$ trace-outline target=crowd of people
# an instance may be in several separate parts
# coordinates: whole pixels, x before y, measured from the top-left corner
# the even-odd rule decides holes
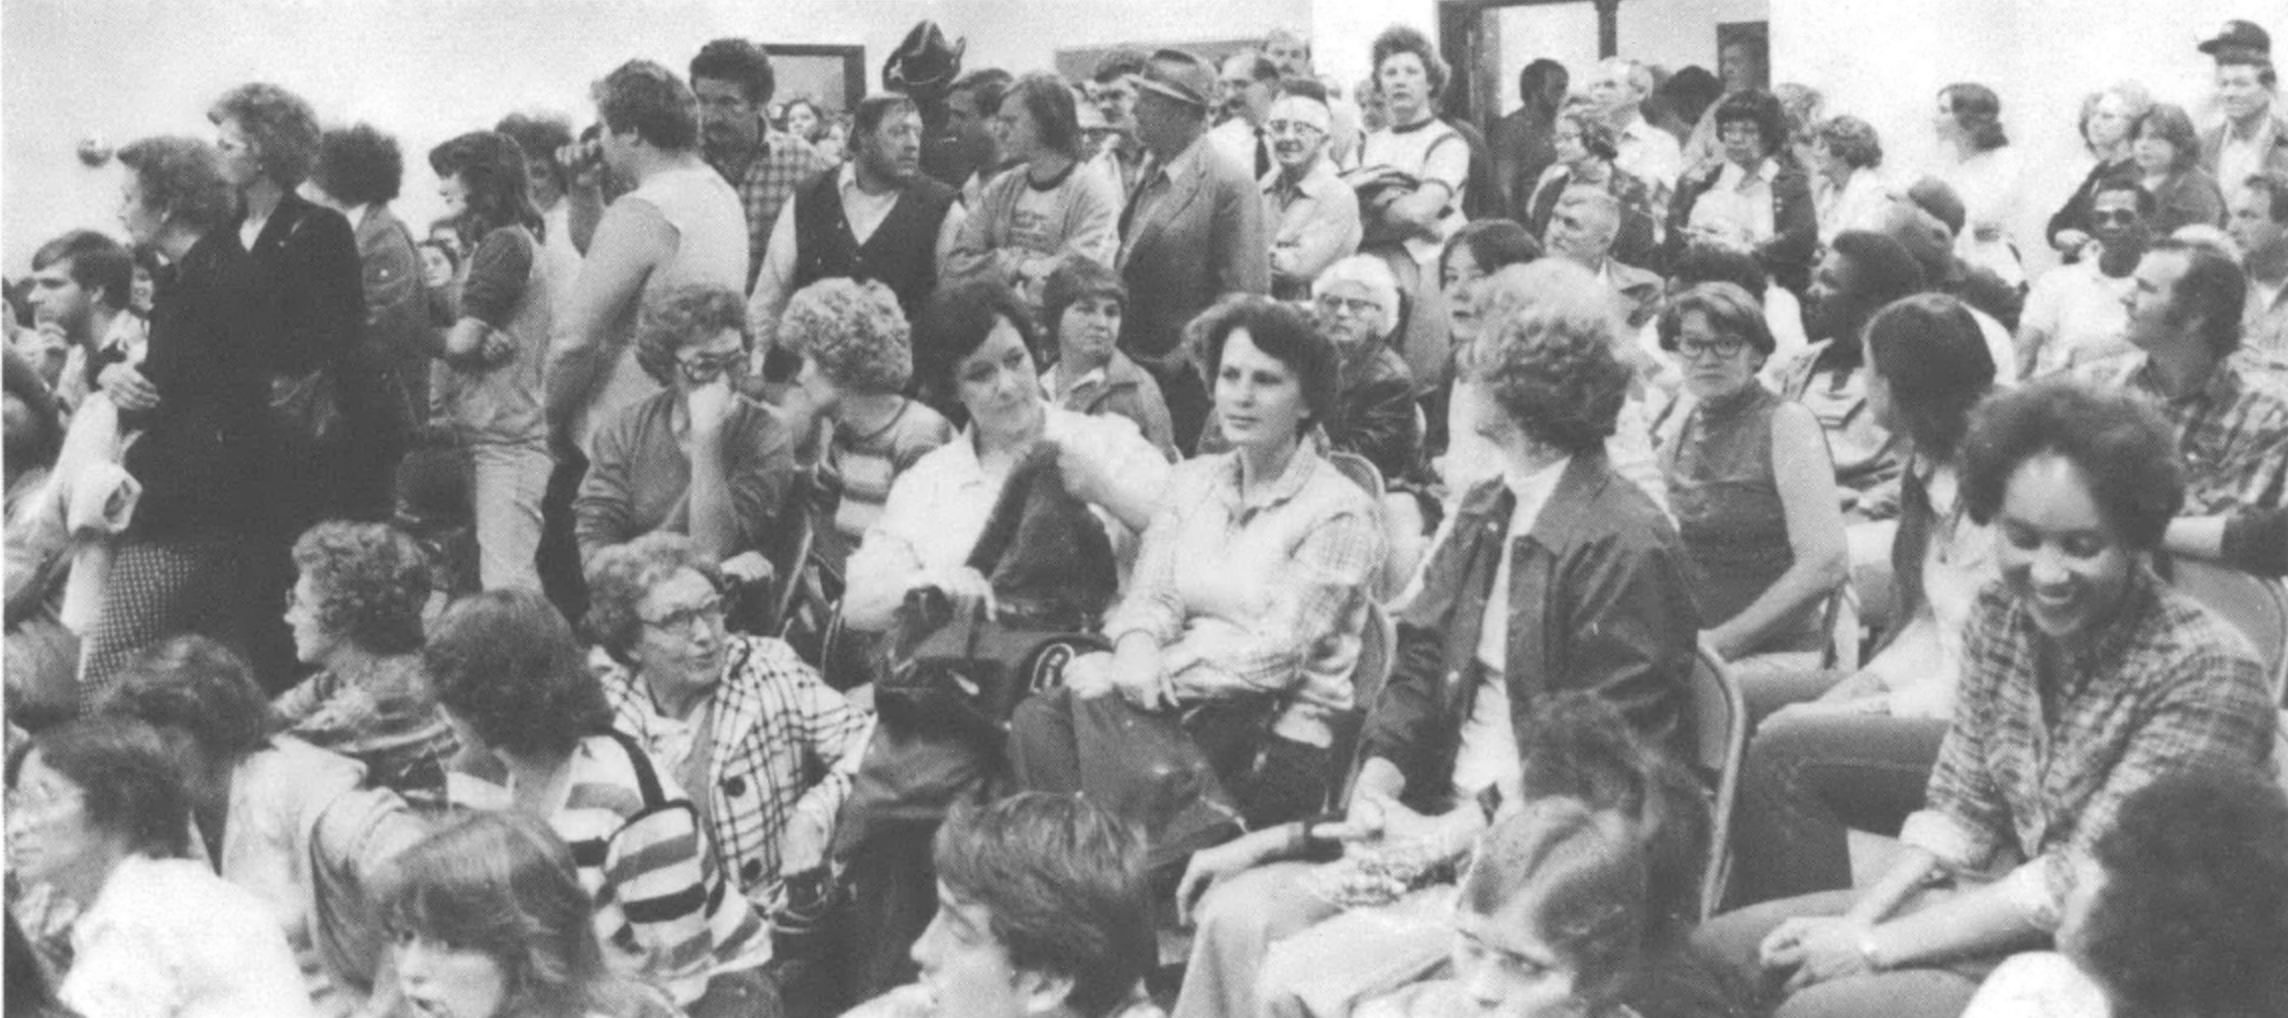
[[[1401,24],[1374,37],[1370,79],[1347,87],[1314,71],[1310,37],[1285,28],[1215,62],[1181,49],[1113,49],[1085,80],[962,65],[964,48],[924,21],[847,113],[780,94],[761,44],[715,39],[676,70],[634,58],[594,82],[591,124],[517,111],[428,151],[449,216],[419,233],[395,216],[406,156],[384,126],[331,125],[288,87],[251,82],[208,105],[211,137],[153,136],[120,147],[119,239],[91,224],[41,245],[6,314],[7,1011],[26,1015],[506,1018],[1106,1018],[2050,1016],[2233,1018],[2288,1014],[2288,800],[2278,779],[2283,653],[2174,582],[2183,569],[2288,573],[2288,121],[2263,27],[2234,21],[2207,43],[2214,94],[2171,105],[2135,81],[2091,92],[2079,114],[2091,168],[2071,194],[2032,195],[1993,88],[1962,81],[1935,96],[1944,164],[1901,174],[1870,123],[1728,51],[1723,69],[1528,64],[1517,110],[1483,130],[1443,111],[1454,71],[1423,32]],[[1710,773],[1696,675],[1738,688],[1748,749],[1735,774]],[[2046,238],[2011,234],[2022,203],[2055,200]]]

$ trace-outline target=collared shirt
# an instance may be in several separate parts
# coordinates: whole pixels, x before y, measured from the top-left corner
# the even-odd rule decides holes
[[[71,933],[74,961],[57,991],[63,1003],[78,1014],[218,1018],[257,1015],[297,1018],[316,1014],[270,911],[252,894],[188,859],[156,859],[138,854],[121,860]]]
[[[1163,669],[1180,699],[1188,702],[1247,692],[1286,695],[1287,704],[1273,730],[1284,738],[1320,746],[1331,745],[1330,719],[1354,706],[1351,685],[1370,580],[1380,573],[1386,550],[1375,507],[1363,491],[1305,445],[1297,449],[1281,475],[1245,492],[1239,452],[1198,458],[1177,466],[1144,540],[1131,586],[1103,629],[1115,642],[1130,632],[1145,632],[1163,648]]]
[[[1880,230],[1894,196],[1890,185],[1873,169],[1858,169],[1851,172],[1844,184],[1839,187],[1823,175],[1814,175],[1813,188],[1821,243],[1828,244],[1840,233],[1853,230]]]
[[[1777,161],[1767,157],[1750,170],[1743,170],[1738,163],[1727,160],[1722,165],[1714,184],[1697,198],[1691,210],[1690,226],[1745,236],[1750,242],[1760,244],[1774,236],[1774,204],[1772,187],[1779,170]]]
[[[747,315],[759,341],[775,335],[775,324],[792,294],[798,255],[797,229],[799,197],[786,198],[770,231],[759,274],[754,277]],[[906,192],[901,188],[872,195],[858,186],[855,163],[844,162],[835,179],[844,214],[855,243],[863,245],[883,223]],[[939,266],[947,265],[969,213],[958,201],[949,208],[939,226],[933,252]]]
[[[1234,116],[1211,129],[1207,135],[1217,148],[1252,177],[1259,177],[1265,172],[1276,169],[1276,162],[1271,154],[1268,140],[1261,130],[1242,116]]]
[[[2142,569],[2133,575],[2116,619],[2084,647],[2054,652],[2022,600],[1999,582],[1984,589],[1965,631],[1965,661],[1957,705],[1930,780],[1925,808],[1908,819],[1901,838],[1961,872],[1991,873],[2007,867],[2006,891],[2032,921],[2053,929],[2074,880],[2072,861],[2112,822],[2122,801],[2138,788],[2179,769],[2207,766],[2269,767],[2277,717],[2261,664],[2238,631]]]
[[[709,695],[709,706],[692,715],[707,725],[662,716],[640,677],[621,667],[606,673],[604,687],[615,713],[614,727],[643,743],[662,768],[684,775],[688,757],[705,756],[704,781],[687,784],[696,795],[703,792],[704,814],[719,864],[734,875],[751,901],[767,906],[782,880],[780,842],[789,820],[798,812],[828,831],[849,792],[873,726],[873,717],[831,688],[781,640],[734,634],[727,640],[721,681]]]
[[[2243,348],[2277,361],[2288,362],[2288,285],[2266,284],[2250,278],[2247,309],[2243,322]]]
[[[2280,121],[2268,111],[2250,137],[2241,137],[2237,127],[2229,122],[2223,125],[2216,163],[2216,181],[2228,195],[2237,194],[2248,178],[2264,171],[2267,157],[2279,142]]]
[[[2094,367],[2084,378],[2120,385],[2144,396],[2178,429],[2178,446],[2186,471],[2185,515],[2212,515],[2243,507],[2269,508],[2282,504],[2284,484],[2288,484],[2288,367],[2242,353],[2217,363],[2200,389],[2177,399],[2167,395],[2149,358],[2143,355]]]
[[[1275,296],[1289,300],[1306,298],[1310,284],[1332,262],[1356,252],[1364,232],[1354,191],[1344,183],[1327,155],[1320,155],[1300,180],[1290,180],[1283,168],[1275,168],[1260,179],[1267,219],[1272,225],[1271,263]]]
[[[90,354],[87,348],[75,343],[70,346],[54,393],[67,411],[76,409],[96,387],[96,379],[89,377],[91,366],[97,374],[111,363],[122,362],[132,365],[141,365],[147,347],[148,329],[144,319],[135,313],[123,311],[117,314],[95,345],[94,364],[90,365]]]
[[[757,149],[735,177],[723,163],[710,160],[710,164],[732,184],[741,201],[749,231],[749,269],[747,283],[750,291],[761,268],[772,230],[780,211],[803,181],[818,173],[834,167],[804,139],[765,127]]]

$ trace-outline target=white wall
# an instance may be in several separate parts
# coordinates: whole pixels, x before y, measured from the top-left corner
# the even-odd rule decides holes
[[[1616,30],[1619,54],[1674,70],[1696,64],[1714,73],[1717,69],[1716,30],[1718,24],[1767,20],[1771,0],[1630,0],[1619,7]],[[1598,58],[1598,20],[1593,3],[1582,2],[1497,8],[1494,12],[1501,35],[1500,113],[1512,112],[1521,104],[1515,88],[1520,70],[1537,58],[1555,59],[1567,68],[1577,91],[1584,88],[1590,71]]]

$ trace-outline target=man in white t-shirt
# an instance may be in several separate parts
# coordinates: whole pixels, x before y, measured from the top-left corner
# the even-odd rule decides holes
[[[2100,256],[2059,267],[2042,276],[2033,287],[2021,317],[2018,338],[2019,376],[2032,379],[2085,363],[2134,352],[2124,338],[2127,313],[2124,301],[2133,286],[2133,274],[2149,240],[2146,221],[2156,207],[2154,197],[2134,182],[2116,179],[2102,184],[2093,198],[2090,220],[2092,237],[2101,245]]]
[[[1675,136],[1651,124],[1643,115],[1640,108],[1653,89],[1653,76],[1643,64],[1626,58],[1612,57],[1598,63],[1589,80],[1587,95],[1615,129],[1617,154],[1613,165],[1641,179],[1652,191],[1655,220],[1665,222],[1667,202],[1684,168],[1682,150]]]

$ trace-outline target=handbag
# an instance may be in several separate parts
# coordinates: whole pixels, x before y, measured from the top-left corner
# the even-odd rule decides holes
[[[1033,693],[1060,684],[1063,666],[1080,653],[1110,648],[1101,636],[1073,631],[1067,618],[1032,616],[1017,606],[1005,605],[994,619],[985,618],[982,607],[958,617],[949,598],[932,587],[912,592],[900,612],[900,637],[889,641],[893,649],[877,681],[876,708],[885,722],[911,731],[970,736],[998,745],[1018,704]]]

